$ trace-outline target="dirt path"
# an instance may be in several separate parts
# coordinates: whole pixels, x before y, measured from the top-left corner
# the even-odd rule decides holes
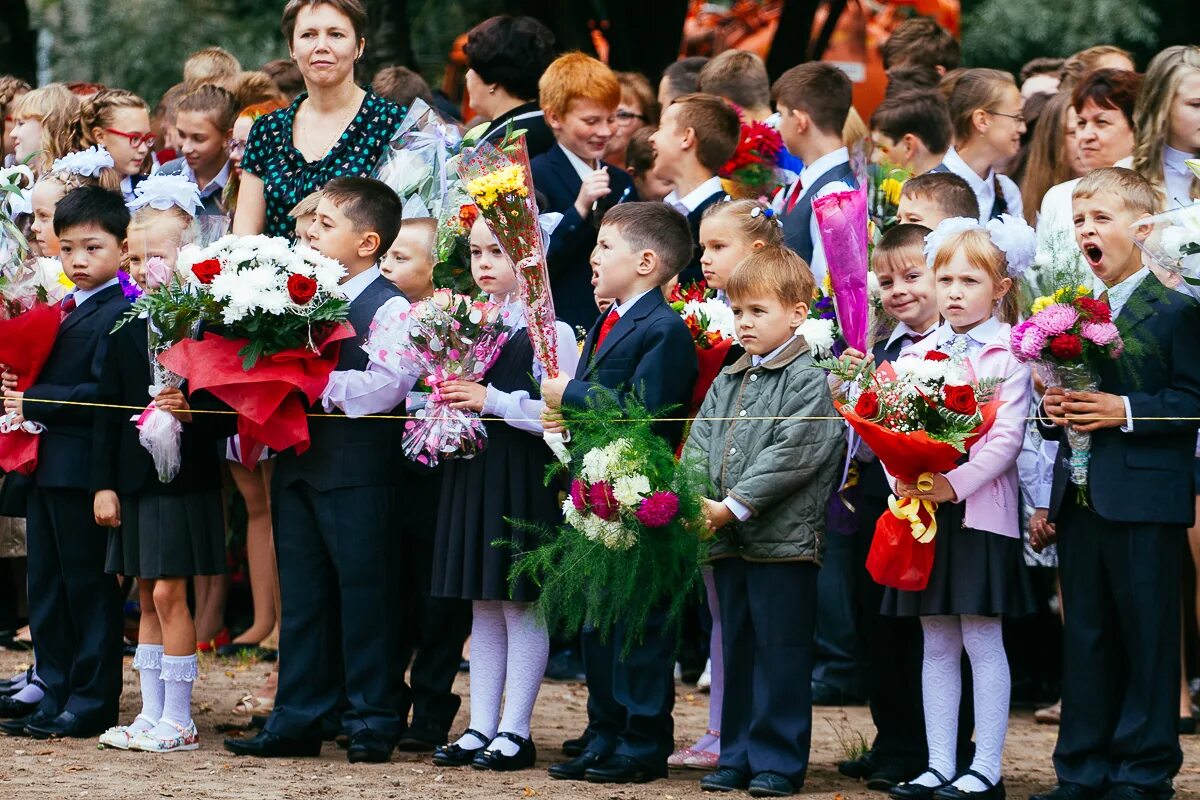
[[[227,711],[239,697],[261,685],[266,667],[206,660],[196,694],[196,719],[202,738],[201,750],[161,757],[99,750],[93,741],[42,742],[0,736],[0,798],[7,800],[47,800],[65,798],[153,800],[160,797],[262,800],[269,798],[424,798],[439,800],[554,798],[564,800],[690,800],[713,796],[698,791],[698,771],[673,771],[670,779],[642,786],[606,787],[551,781],[543,768],[561,757],[555,748],[563,739],[579,734],[585,722],[586,689],[575,684],[545,684],[532,725],[540,749],[538,769],[507,775],[432,767],[427,757],[398,754],[386,765],[348,765],[342,752],[327,743],[320,759],[265,761],[232,757],[223,750],[214,726],[234,720]],[[872,729],[866,708],[815,709],[812,756],[805,796],[846,800],[884,800],[884,795],[873,793],[837,774],[834,764],[843,756],[842,742],[870,736]],[[1006,780],[1010,798],[1022,798],[1054,782],[1050,758],[1057,729],[1034,725],[1028,712],[1013,715],[1006,751]],[[692,740],[706,728],[708,697],[680,689],[676,712],[676,738]],[[1185,766],[1176,783],[1179,798],[1200,797],[1200,736],[1184,740]],[[134,716],[138,701],[137,688],[127,660],[123,721]],[[27,661],[26,655],[0,651],[0,675],[8,676]],[[457,688],[465,695],[468,683],[462,675]],[[456,729],[466,724],[465,702]]]

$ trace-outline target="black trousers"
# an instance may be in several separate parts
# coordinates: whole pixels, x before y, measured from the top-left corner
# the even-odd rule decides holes
[[[811,683],[804,678],[811,674],[819,566],[810,562],[750,562],[737,558],[722,558],[713,562],[714,577],[720,605],[725,665],[725,686],[722,712],[720,766],[733,768],[748,776],[770,771],[786,776],[799,788],[804,783],[809,759],[812,724]]]
[[[628,654],[622,654],[629,635],[623,623],[618,623],[605,642],[597,631],[586,628],[581,636],[588,691],[588,728],[595,735],[587,749],[602,756],[621,755],[632,758],[651,770],[666,772],[666,761],[673,750],[674,663],[676,638],[673,626],[668,626],[666,610],[659,610],[648,614],[643,641],[631,644]]]
[[[859,632],[856,627],[854,596],[856,566],[854,537],[831,531],[826,536],[826,550],[817,581],[817,608],[814,662],[811,678],[814,682],[830,686],[851,697],[862,695],[862,678]],[[835,496],[830,503],[841,503],[840,499]]]
[[[386,618],[399,606],[398,576],[402,551],[397,525],[394,489],[378,485],[319,492],[304,482],[275,487],[273,502],[283,614],[281,621],[279,679],[275,708],[266,727],[272,734],[295,738],[318,735],[320,719],[340,706],[344,696],[347,707],[341,718],[344,731],[351,736],[364,728],[393,739],[402,732],[403,681],[398,669],[400,627]]]
[[[1096,789],[1123,784],[1161,792],[1183,763],[1178,737],[1180,666],[1181,561],[1184,555],[1185,528],[1170,525],[1113,523],[1078,505],[1070,488],[1057,519],[1059,567],[1064,609],[1064,659],[1062,718],[1054,762],[1059,781]]]
[[[31,635],[34,641],[38,676],[49,689],[38,710],[53,715],[68,710],[91,725],[116,723],[122,683],[122,631],[121,596],[117,577],[105,572],[108,533],[94,522],[92,494],[80,489],[53,489],[34,487],[30,493],[27,516],[28,572]]]

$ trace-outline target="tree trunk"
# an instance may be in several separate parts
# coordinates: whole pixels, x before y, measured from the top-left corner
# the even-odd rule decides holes
[[[779,22],[766,63],[769,74],[773,81],[790,68],[807,60],[813,22],[820,0],[784,0]]]
[[[32,84],[36,84],[36,37],[30,26],[30,15],[26,0],[0,0],[0,73],[22,78]]]
[[[379,69],[389,66],[403,66],[416,69],[409,34],[407,0],[368,0],[367,4],[370,23],[370,30],[365,51],[358,68],[359,81],[367,84]]]

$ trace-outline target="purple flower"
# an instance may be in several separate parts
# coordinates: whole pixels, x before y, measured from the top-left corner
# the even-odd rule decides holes
[[[572,481],[569,491],[571,501],[576,510],[581,513],[585,513],[588,509],[588,489],[585,483],[580,479],[577,478]]]
[[[1048,337],[1046,333],[1038,326],[1031,323],[1025,330],[1017,351],[1018,356],[1027,360],[1040,359]]]
[[[677,495],[668,491],[660,491],[653,494],[641,501],[635,515],[638,521],[643,525],[649,528],[659,528],[667,525],[675,518],[679,510],[679,499]]]
[[[1084,322],[1079,333],[1087,340],[1101,347],[1107,346],[1120,339],[1119,331],[1114,323],[1106,323]]]
[[[604,520],[613,521],[618,518],[618,504],[610,484],[605,481],[600,481],[591,485],[588,491],[588,500],[594,514]]]
[[[1025,320],[1011,329],[1010,334],[1010,349],[1015,355],[1023,357],[1024,355],[1021,349],[1021,345],[1026,331],[1031,325],[1030,320]]]
[[[126,299],[134,301],[141,297],[143,292],[132,279],[128,272],[122,270],[118,272],[119,284]]]
[[[1049,306],[1031,317],[1033,323],[1048,335],[1053,336],[1065,333],[1071,329],[1077,322],[1079,318],[1078,312],[1073,306],[1057,303]]]

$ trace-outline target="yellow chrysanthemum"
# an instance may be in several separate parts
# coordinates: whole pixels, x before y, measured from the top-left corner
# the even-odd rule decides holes
[[[522,167],[516,164],[511,164],[494,172],[483,175],[468,182],[466,188],[480,208],[487,209],[496,203],[503,195],[514,194],[520,197],[527,197],[528,191]]]
[[[893,205],[898,205],[901,193],[902,186],[902,182],[894,178],[886,178],[879,183],[879,190],[883,195],[887,202]]]
[[[57,277],[58,284],[69,291],[73,290],[76,288],[74,283],[70,280],[64,272],[60,271]]]

